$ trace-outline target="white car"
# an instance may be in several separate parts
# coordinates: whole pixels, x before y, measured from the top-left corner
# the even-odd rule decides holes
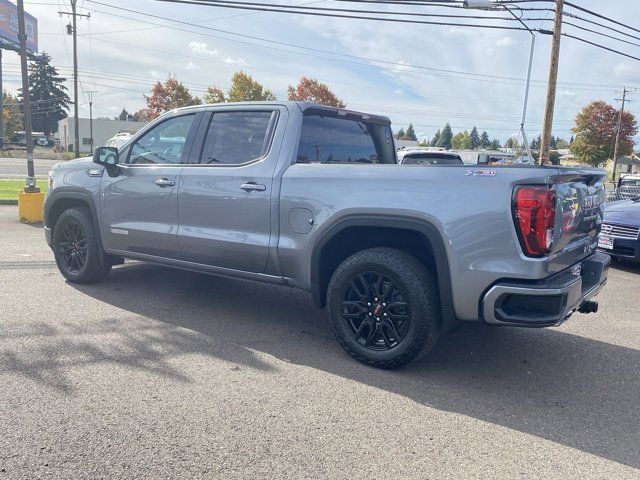
[[[398,163],[404,165],[422,165],[429,166],[452,165],[463,165],[463,162],[459,154],[451,152],[441,151],[432,151],[421,149],[411,149],[409,150],[402,150],[397,152]]]
[[[104,146],[111,147],[119,148],[123,146],[132,136],[129,132],[122,132],[124,133],[119,133],[114,136],[107,141]]]

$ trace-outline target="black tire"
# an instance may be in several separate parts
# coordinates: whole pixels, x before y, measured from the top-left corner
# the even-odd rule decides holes
[[[53,233],[53,249],[56,262],[61,273],[70,283],[92,283],[101,281],[107,276],[111,269],[111,264],[106,259],[97,237],[89,208],[84,207],[76,207],[65,210],[59,217],[56,222]]]
[[[342,262],[335,271],[328,286],[327,300],[333,329],[339,342],[358,361],[374,367],[388,369],[401,367],[423,356],[434,346],[441,332],[441,317],[437,283],[433,274],[416,258],[399,250],[388,248],[374,248],[355,253]],[[364,293],[375,295],[376,302],[364,301]]]

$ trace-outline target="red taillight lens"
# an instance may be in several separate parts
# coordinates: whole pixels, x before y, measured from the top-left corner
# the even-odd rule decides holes
[[[513,201],[513,212],[515,224],[523,251],[528,257],[541,257],[550,253],[553,239],[553,230],[555,218],[555,193],[547,186],[519,186],[515,189]]]

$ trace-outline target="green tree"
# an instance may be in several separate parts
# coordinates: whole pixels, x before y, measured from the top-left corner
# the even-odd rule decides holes
[[[0,137],[4,133],[4,138],[11,139],[17,131],[23,130],[23,116],[20,110],[17,98],[5,91],[3,92],[4,104],[3,114],[4,126],[4,131],[5,132],[0,132]]]
[[[470,137],[472,144],[472,149],[477,149],[480,145],[480,137],[477,130],[476,126],[474,126],[471,131],[470,136]]]
[[[628,110],[622,113],[611,105],[603,101],[593,101],[582,109],[575,118],[575,126],[572,130],[575,135],[575,139],[570,148],[578,161],[595,166],[603,166],[607,160],[613,157],[615,140],[619,116],[621,120],[620,126],[618,155],[628,155],[633,152],[634,142],[634,137],[638,131],[636,119]]]
[[[32,118],[32,130],[41,131],[48,135],[57,130],[59,120],[67,117],[67,111],[71,102],[68,96],[66,87],[63,83],[67,80],[59,75],[56,68],[50,65],[51,57],[44,52],[28,65],[29,79],[29,95]],[[20,106],[23,104],[23,91],[19,89]]]
[[[396,139],[400,140],[404,140],[406,135],[404,129],[401,127],[398,131],[396,135]]]
[[[431,147],[436,147],[439,141],[441,134],[441,130],[437,130],[437,131],[431,141],[430,144]]]
[[[569,148],[569,143],[565,140],[561,138],[557,138],[556,143],[556,148],[559,149],[565,149]]]
[[[407,139],[413,141],[417,141],[417,137],[413,126],[411,122],[408,127],[405,136],[406,134]]]
[[[465,130],[457,133],[452,139],[452,149],[467,150],[472,149],[472,141],[470,135],[468,131]]]
[[[531,140],[530,147],[531,150],[539,150],[541,146],[541,136],[539,135],[536,137],[535,137]]]
[[[339,108],[343,108],[346,106],[344,102],[336,96],[326,84],[322,83],[317,80],[303,76],[296,87],[290,86],[288,88],[288,99],[295,101],[307,101]]]
[[[271,91],[263,86],[249,75],[242,71],[234,73],[231,80],[231,86],[227,93],[227,101],[231,102],[254,101],[271,101],[276,100],[276,98]]]
[[[151,95],[145,97],[150,120],[157,118],[158,116],[167,111],[182,107],[201,104],[200,98],[192,96],[187,87],[176,79],[170,77],[163,83],[159,81],[153,86]]]
[[[220,88],[216,87],[208,87],[206,91],[203,95],[203,99],[206,104],[210,104],[223,103],[226,101],[224,93]]]
[[[483,131],[480,137],[480,143],[479,145],[480,147],[485,149],[489,147],[490,145],[490,140],[488,135],[486,131]]]
[[[441,133],[436,146],[445,148],[450,150],[453,136],[452,130],[448,122],[443,129]]]
[[[125,121],[130,120],[132,120],[133,116],[127,112],[125,108],[123,108],[123,109],[117,118],[119,120]]]
[[[519,147],[517,139],[514,137],[510,137],[505,143],[505,147],[508,148],[512,149],[516,149]]]
[[[497,150],[502,147],[501,146],[500,143],[498,139],[494,138],[491,142],[490,145],[490,149],[493,150]]]
[[[574,135],[571,135],[569,142],[569,145],[573,144],[574,140]]]

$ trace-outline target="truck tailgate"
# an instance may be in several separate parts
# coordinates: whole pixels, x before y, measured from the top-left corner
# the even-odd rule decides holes
[[[556,197],[556,214],[553,245],[549,260],[553,270],[560,270],[578,262],[594,251],[597,246],[597,236],[600,231],[603,215],[603,205],[605,198],[604,180],[606,175],[604,170],[596,169],[579,169],[560,167],[558,176],[554,185]]]

